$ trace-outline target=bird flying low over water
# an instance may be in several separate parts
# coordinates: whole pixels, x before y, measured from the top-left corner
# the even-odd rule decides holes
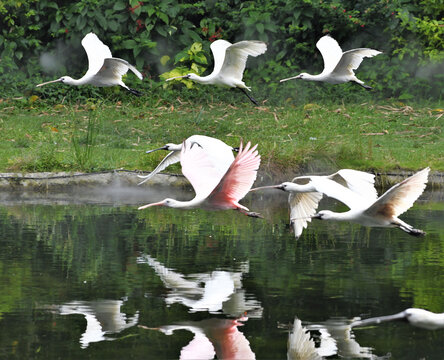
[[[351,210],[341,213],[334,212],[327,210],[323,210],[312,216],[314,218],[324,220],[349,221],[371,227],[396,227],[414,236],[424,236],[425,232],[421,230],[417,229],[401,220],[397,217],[409,209],[423,192],[426,186],[430,169],[427,167],[392,187],[377,199],[375,200],[370,196],[362,196],[342,187],[331,187],[327,195],[335,198],[347,205]]]
[[[312,217],[315,213],[319,203],[324,195],[335,197],[331,189],[338,189],[338,192],[342,188],[357,194],[376,200],[377,194],[374,184],[375,175],[360,171],[348,169],[343,169],[331,175],[325,176],[302,176],[296,177],[290,182],[286,182],[276,185],[259,187],[251,190],[254,191],[265,189],[279,189],[290,193],[288,201],[290,208],[290,223],[293,228],[295,237],[300,237],[304,228],[306,228]]]
[[[201,208],[211,210],[222,210],[233,209],[238,210],[249,216],[256,217],[261,217],[261,215],[253,212],[249,212],[249,209],[238,203],[248,192],[255,181],[260,163],[260,156],[256,149],[257,145],[253,146],[248,142],[244,148],[242,142],[240,146],[238,155],[226,171],[222,168],[215,165],[204,146],[196,142],[185,142],[182,146],[180,161],[183,173],[190,182],[194,189],[196,194],[194,199],[187,201],[180,201],[173,199],[167,198],[162,201],[145,205],[138,208],[139,210],[154,206],[163,206],[188,209],[193,208]]]
[[[259,103],[250,95],[245,90],[251,91],[251,88],[246,86],[242,79],[248,55],[255,57],[264,53],[267,49],[267,45],[261,41],[250,40],[242,41],[232,44],[225,40],[215,40],[210,46],[214,59],[214,68],[212,73],[206,76],[202,77],[193,73],[182,76],[175,77],[167,79],[166,81],[182,78],[187,78],[202,84],[208,84],[236,88],[240,89],[256,106]]]
[[[141,81],[143,78],[142,74],[132,65],[125,60],[113,57],[109,48],[93,33],[88,33],[82,40],[82,45],[87,53],[88,61],[88,70],[82,78],[78,79],[74,79],[68,76],[64,76],[58,79],[35,85],[38,87],[48,84],[57,82],[61,82],[69,85],[76,86],[88,84],[100,87],[105,87],[119,85],[135,95],[140,96],[142,93],[134,89],[129,88],[122,80],[122,76],[126,74],[129,68]]]
[[[191,144],[196,143],[200,145],[207,151],[208,155],[215,166],[222,167],[224,174],[234,160],[233,151],[238,151],[238,148],[233,148],[222,141],[215,138],[202,135],[193,135],[185,140],[185,142],[180,144],[168,143],[161,147],[156,149],[145,151],[149,153],[160,150],[165,150],[170,151],[151,173],[145,176],[137,175],[144,180],[140,182],[139,185],[149,180],[155,175],[171,165],[180,161],[182,147],[184,143],[189,143]]]
[[[359,327],[371,325],[376,324],[383,322],[397,320],[404,320],[408,321],[412,325],[421,328],[429,330],[433,330],[440,329],[444,328],[444,313],[434,313],[423,309],[417,308],[409,308],[401,312],[393,315],[382,316],[370,318],[362,320],[358,320],[351,323],[351,327]]]
[[[363,81],[359,80],[355,75],[354,70],[358,69],[358,68],[365,57],[372,57],[382,53],[377,50],[366,48],[359,48],[350,50],[343,52],[336,40],[327,34],[321,38],[317,43],[316,46],[320,51],[324,61],[324,69],[321,74],[315,75],[304,73],[302,73],[296,76],[280,80],[280,82],[295,79],[301,79],[311,81],[326,82],[332,84],[339,84],[347,82],[353,82],[368,90],[373,89],[369,86],[365,85]]]

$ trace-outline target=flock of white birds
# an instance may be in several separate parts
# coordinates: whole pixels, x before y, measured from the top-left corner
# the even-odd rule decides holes
[[[179,144],[169,143],[160,148],[148,151],[164,150],[171,151],[148,176],[141,176],[142,184],[172,164],[180,161],[183,173],[195,190],[195,198],[189,201],[180,201],[168,198],[162,201],[138,207],[143,209],[153,206],[166,206],[175,208],[234,209],[253,217],[262,217],[238,203],[248,192],[266,189],[277,189],[289,192],[290,220],[295,236],[299,237],[312,219],[348,221],[371,227],[396,227],[414,236],[422,236],[426,233],[397,218],[413,205],[425,189],[430,169],[425,168],[392,187],[379,197],[374,185],[375,175],[345,168],[329,176],[298,176],[290,182],[251,189],[256,178],[260,163],[260,156],[255,146],[240,144],[239,148],[234,148],[217,139],[201,135],[193,135]],[[214,61],[214,68],[211,74],[202,77],[193,73],[168,79],[166,81],[185,78],[201,83],[241,89],[255,105],[259,103],[245,90],[251,90],[242,80],[248,56],[259,56],[267,50],[267,45],[260,41],[242,41],[232,44],[225,40],[216,40],[211,45]],[[89,67],[84,76],[77,80],[67,76],[37,85],[38,87],[51,83],[59,82],[76,86],[89,84],[101,87],[119,85],[134,94],[141,95],[139,91],[130,88],[122,81],[122,77],[129,69],[142,81],[142,74],[132,65],[122,59],[112,57],[111,50],[93,33],[88,33],[81,42],[87,54]],[[316,45],[324,59],[324,70],[318,75],[303,73],[280,81],[299,79],[337,84],[353,82],[368,90],[372,88],[358,79],[354,73],[364,58],[379,55],[380,51],[367,48],[354,49],[343,52],[335,39],[327,35],[321,38]],[[422,309],[408,309],[398,314],[356,321],[349,327],[368,325],[391,320],[406,319],[414,325],[428,329],[444,328],[444,314],[434,314]],[[315,211],[324,195],[339,200],[351,209],[341,214],[327,210]],[[297,336],[290,334],[289,343],[310,342],[303,332]],[[288,358],[294,358],[290,350]],[[232,151],[239,152],[235,158]]]

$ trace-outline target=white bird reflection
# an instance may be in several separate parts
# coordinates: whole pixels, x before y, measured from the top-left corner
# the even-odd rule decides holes
[[[81,348],[87,348],[90,343],[108,340],[114,340],[114,338],[106,337],[106,334],[118,333],[137,324],[139,317],[138,311],[130,318],[126,314],[121,312],[121,306],[125,303],[121,300],[98,300],[96,301],[74,301],[63,304],[58,308],[59,315],[65,315],[80,314],[84,316],[87,322],[85,332],[81,335],[80,342]]]
[[[244,289],[242,289],[242,275],[249,272],[249,267],[248,262],[240,264],[240,272],[222,271],[215,271],[204,273],[193,274],[186,277],[182,274],[164,266],[164,265],[149,255],[146,254],[138,258],[138,263],[145,263],[152,267],[164,284],[166,288],[171,289],[164,301],[169,305],[176,303],[180,303],[188,307],[190,312],[207,311],[211,313],[222,313],[236,317],[240,316],[247,311],[249,317],[260,318],[262,315],[263,308],[257,300],[248,297]]]
[[[140,327],[151,330],[157,330],[162,332],[167,335],[172,335],[175,330],[184,330],[192,332],[195,336],[189,343],[181,349],[179,360],[185,360],[191,359],[195,360],[214,359],[215,355],[219,359],[240,359],[244,360],[255,359],[255,355],[251,349],[249,342],[243,333],[238,330],[238,326],[244,325],[241,321],[247,321],[246,316],[238,319],[223,319],[213,318],[195,322],[191,321],[184,322],[174,325],[169,325],[156,328],[150,328],[139,325]]]
[[[335,355],[345,358],[387,359],[387,356],[379,357],[372,353],[373,348],[367,347],[362,347],[356,340],[353,333],[351,324],[353,320],[342,319],[340,318],[330,319],[325,322],[318,324],[310,324],[302,326],[301,321],[296,318],[291,331],[289,335],[287,353],[287,359],[292,360],[316,360]]]

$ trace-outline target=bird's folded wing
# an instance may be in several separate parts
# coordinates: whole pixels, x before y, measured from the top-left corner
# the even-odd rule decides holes
[[[228,77],[232,77],[241,81],[245,68],[248,55],[255,57],[263,53],[267,50],[267,46],[264,42],[260,41],[241,41],[230,46],[226,49],[225,60],[221,69],[221,74]]]
[[[242,199],[248,192],[251,188],[256,178],[258,169],[260,164],[260,156],[256,150],[257,144],[250,149],[250,143],[249,141],[243,150],[242,147],[242,143],[238,154],[228,170],[211,194],[208,200],[215,203],[226,200],[236,202]]]
[[[163,158],[163,159],[151,173],[146,176],[140,176],[140,177],[145,179],[139,183],[139,185],[147,181],[151,178],[158,173],[162,171],[169,166],[180,161],[180,157],[181,153],[178,151],[172,151],[167,155]]]
[[[202,148],[198,143],[185,141],[182,147],[180,161],[182,168],[182,172],[187,179],[189,180],[195,191],[196,195],[195,199],[206,199],[219,183],[226,172],[222,170],[219,167],[215,166],[207,149]]]
[[[111,58],[112,56],[110,49],[93,33],[89,33],[82,39],[81,43],[84,48],[88,58],[88,72],[84,75],[95,75],[101,68],[106,58]]]
[[[409,209],[423,192],[426,186],[428,178],[429,168],[425,168],[401,182],[395,185],[385,192],[382,196],[378,198],[375,203],[364,212],[372,217],[379,214],[388,217],[397,217]]]
[[[349,169],[342,169],[337,172],[327,177],[348,188],[354,192],[365,198],[367,198],[373,202],[377,199],[377,193],[376,189],[374,185],[375,179],[375,175],[366,172]]]
[[[315,214],[319,203],[324,194],[317,192],[299,193],[291,192],[288,200],[290,208],[290,222],[293,227],[295,237],[299,237],[302,233],[303,229],[307,227],[307,222],[311,222],[311,216]]]
[[[360,65],[365,57],[372,57],[382,53],[379,51],[367,48],[359,48],[357,49],[350,50],[343,53],[342,57],[334,69],[334,72],[338,75],[347,75],[354,74],[353,70],[356,70]]]
[[[321,53],[324,63],[324,69],[322,73],[331,73],[335,68],[341,59],[342,55],[342,50],[336,40],[331,37],[327,35],[321,38],[316,44],[316,46]]]

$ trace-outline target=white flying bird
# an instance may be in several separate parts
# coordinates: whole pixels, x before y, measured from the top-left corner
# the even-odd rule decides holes
[[[434,313],[423,309],[417,308],[409,308],[397,314],[371,318],[355,321],[351,325],[352,327],[365,326],[373,324],[378,324],[382,322],[390,321],[395,320],[407,320],[411,325],[429,330],[444,329],[444,313]]]
[[[193,135],[185,140],[185,143],[189,143],[191,144],[196,143],[202,146],[207,152],[215,166],[221,167],[223,172],[227,171],[234,159],[233,151],[238,151],[238,148],[232,148],[219,139],[202,135]],[[183,144],[168,143],[161,147],[156,149],[145,151],[149,153],[160,150],[165,150],[170,151],[151,173],[145,176],[137,175],[144,180],[139,183],[139,185],[147,181],[157,174],[165,169],[169,166],[180,161],[181,152]]]
[[[258,105],[257,101],[246,92],[245,89],[251,92],[251,88],[246,86],[242,79],[248,55],[255,57],[264,53],[267,49],[267,45],[261,41],[250,40],[242,41],[232,44],[225,40],[215,40],[210,46],[214,59],[214,67],[213,72],[209,75],[202,77],[192,73],[182,76],[175,77],[167,79],[166,81],[182,78],[186,78],[204,84],[208,84],[236,88],[240,89],[255,105]]]
[[[132,65],[125,60],[113,57],[109,48],[93,33],[88,33],[82,40],[82,45],[87,53],[88,61],[88,70],[82,78],[78,79],[74,79],[68,76],[64,76],[58,79],[36,85],[38,87],[48,84],[57,82],[61,82],[69,85],[76,86],[88,84],[100,87],[105,87],[119,85],[129,91],[133,94],[138,96],[142,95],[139,91],[129,88],[122,80],[122,76],[126,74],[129,68],[139,79],[143,79],[142,74]]]
[[[319,50],[320,51],[324,61],[324,69],[321,74],[315,75],[304,73],[302,73],[296,76],[280,80],[280,82],[295,79],[301,79],[311,81],[326,82],[332,84],[339,84],[351,81],[356,83],[368,90],[371,90],[370,86],[365,85],[363,81],[359,80],[355,75],[354,70],[358,69],[362,61],[366,57],[372,57],[382,53],[377,50],[366,48],[362,48],[354,49],[343,52],[336,40],[328,35],[326,35],[319,40],[316,45]]]
[[[426,235],[424,231],[414,228],[397,217],[409,209],[423,192],[426,186],[428,180],[429,168],[427,167],[392,187],[388,190],[375,201],[371,196],[361,196],[343,187],[337,187],[329,186],[328,192],[323,192],[327,195],[335,198],[347,205],[351,210],[342,213],[338,213],[327,210],[323,210],[312,216],[314,218],[325,220],[348,221],[355,222],[362,225],[372,227],[396,227],[414,236],[421,236]]]
[[[307,227],[307,222],[311,222],[311,218],[315,213],[318,205],[324,194],[335,197],[331,189],[339,189],[344,188],[357,194],[371,199],[376,200],[377,194],[374,184],[375,175],[364,172],[348,169],[343,169],[331,175],[327,176],[302,176],[296,177],[290,182],[285,182],[279,185],[265,186],[252,189],[251,191],[266,189],[279,189],[290,193],[288,201],[290,208],[290,222],[293,227],[295,237],[299,237],[302,233],[303,229]]]
[[[165,206],[175,208],[189,209],[198,207],[210,210],[224,210],[233,209],[238,210],[249,216],[256,217],[261,217],[259,214],[251,212],[238,202],[249,192],[255,180],[260,163],[260,156],[256,150],[257,144],[250,149],[250,142],[248,142],[244,149],[241,143],[238,155],[227,170],[215,165],[209,155],[207,150],[197,142],[192,143],[186,143],[182,147],[180,161],[183,173],[190,182],[194,189],[196,194],[194,199],[187,201],[180,201],[173,199],[167,198],[162,201],[145,205],[138,208],[139,210],[154,206]]]

